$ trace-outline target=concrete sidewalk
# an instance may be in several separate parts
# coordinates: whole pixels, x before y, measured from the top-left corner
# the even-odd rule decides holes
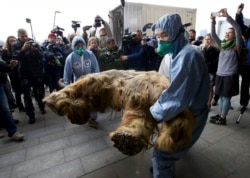
[[[121,113],[117,113],[115,118],[110,119],[110,113],[99,114],[100,127],[96,130],[87,126],[72,125],[67,118],[58,116],[47,108],[47,113],[42,116],[36,107],[36,112],[37,122],[32,125],[28,125],[28,117],[23,113],[16,111],[13,113],[15,118],[20,120],[20,124],[18,124],[18,129],[26,135],[26,141],[19,143],[10,141],[7,136],[6,131],[1,129],[0,133],[4,133],[5,137],[0,139],[0,178],[74,178],[78,177],[83,178],[151,178],[149,171],[151,164],[150,156],[151,150],[144,152],[132,157],[125,156],[112,146],[111,142],[108,135],[110,131],[114,130],[120,122],[120,117]],[[240,114],[239,107],[239,96],[232,98],[232,106],[234,109],[229,112],[227,126],[222,126],[214,125],[208,122],[202,135],[198,141],[185,157],[177,163],[176,172],[176,178],[244,178],[249,177],[250,171],[250,109],[245,111],[239,124],[234,123]],[[216,106],[211,109],[209,116],[216,115],[220,106]]]

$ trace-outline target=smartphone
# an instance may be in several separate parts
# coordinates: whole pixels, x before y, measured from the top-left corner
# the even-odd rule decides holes
[[[213,17],[219,17],[220,16],[220,12],[213,12],[211,13]]]

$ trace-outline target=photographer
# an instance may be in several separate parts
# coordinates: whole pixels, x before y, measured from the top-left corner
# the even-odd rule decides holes
[[[196,30],[192,29],[191,28],[188,32],[188,36],[190,44],[197,46],[199,46],[202,42],[203,38],[204,37],[200,36],[196,39]]]
[[[122,51],[116,44],[114,38],[108,38],[106,42],[106,46],[108,46],[102,50],[98,60],[100,68],[100,71],[102,71],[114,69],[122,70],[126,69],[126,61],[122,61],[120,58],[121,54],[122,56]]]
[[[125,36],[124,38],[123,36],[123,42],[122,47],[124,55],[120,56],[121,60],[126,61],[127,61],[128,69],[133,69],[139,71],[144,71],[146,70],[148,65],[147,56],[147,46],[141,44],[142,36],[142,32],[141,30],[137,30],[134,34],[129,35],[129,37]]]
[[[158,46],[157,41],[155,35],[151,37],[143,37],[142,41],[142,45],[145,45],[147,49],[146,50],[147,61],[148,61],[146,68],[147,71],[152,71],[150,70],[158,71],[162,60],[163,58],[164,57],[158,54],[157,53],[157,48]]]
[[[61,37],[63,41],[63,43],[66,44],[64,45],[69,44],[69,42],[67,38],[63,36],[63,33],[64,29],[60,27],[56,26],[56,28],[55,28],[50,32],[55,34],[56,34],[56,35]]]
[[[44,62],[44,69],[46,81],[49,87],[49,90],[51,94],[55,89],[56,91],[60,90],[60,87],[58,86],[58,82],[60,78],[62,78],[65,58],[64,57],[64,52],[63,46],[59,45],[61,44],[56,44],[56,36],[54,33],[50,33],[48,36],[48,42],[44,42],[42,46],[42,48],[44,52],[44,59],[43,64]]]
[[[42,62],[43,56],[43,54],[38,44],[28,37],[27,31],[24,29],[18,29],[18,37],[17,41],[13,44],[12,44],[11,48],[13,59],[18,60],[19,64],[18,73],[19,71],[19,76],[21,80],[22,89],[24,94],[24,97],[26,113],[29,117],[29,123],[31,124],[35,123],[35,119],[34,106],[32,100],[31,93],[31,89],[33,86],[33,91],[36,99],[38,103],[41,114],[45,114],[46,113],[44,104],[42,101],[44,94],[43,68]]]
[[[92,37],[96,36],[96,33],[97,27],[101,27],[102,24],[103,26],[104,27],[100,29],[99,32],[99,36],[98,38],[99,42],[99,46],[102,50],[105,46],[106,48],[106,40],[110,37],[112,37],[111,29],[108,23],[109,22],[104,21],[98,14],[95,18],[94,29],[95,27],[94,31],[91,32],[90,37]]]

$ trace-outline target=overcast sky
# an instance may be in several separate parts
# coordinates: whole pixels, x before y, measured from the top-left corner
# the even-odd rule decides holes
[[[98,14],[106,20],[108,21],[108,12],[116,7],[120,4],[120,0],[83,0],[85,1],[77,0],[5,0],[1,2],[1,8],[0,12],[1,26],[0,40],[6,41],[7,36],[12,35],[16,36],[18,28],[26,28],[31,38],[31,31],[30,24],[26,23],[25,19],[30,17],[35,38],[39,41],[46,39],[54,24],[54,17],[55,11],[59,11],[62,13],[56,13],[56,20],[55,24],[65,29],[64,35],[66,36],[74,31],[71,27],[71,20],[81,21],[80,26],[93,25],[94,17]],[[222,8],[227,8],[230,15],[234,18],[237,7],[242,1],[245,5],[245,12],[250,11],[250,1],[248,0],[241,1],[237,0],[130,0],[127,2],[134,2],[150,4],[154,3],[158,5],[173,6],[179,7],[196,8],[197,10],[196,28],[198,36],[201,30],[206,29],[209,31],[210,27],[210,12],[217,11]],[[250,18],[250,13],[244,13],[245,18]]]

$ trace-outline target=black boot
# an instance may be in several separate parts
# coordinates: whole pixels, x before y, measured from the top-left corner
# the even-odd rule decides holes
[[[34,124],[36,120],[35,116],[30,116],[29,119],[29,124]]]

